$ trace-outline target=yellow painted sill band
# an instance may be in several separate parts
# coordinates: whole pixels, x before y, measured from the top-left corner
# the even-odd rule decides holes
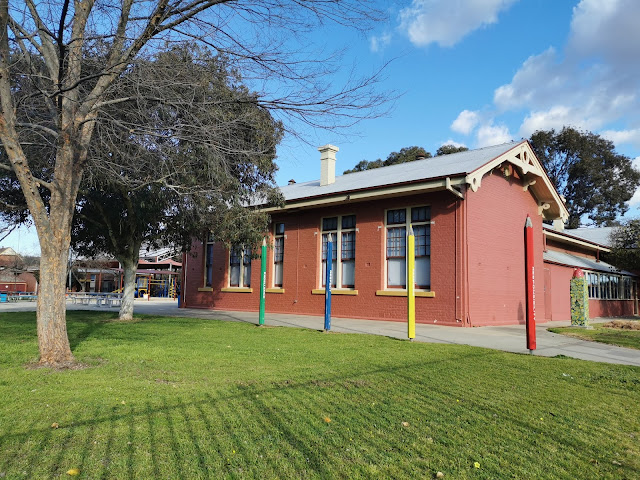
[[[406,290],[376,290],[376,296],[386,296],[405,297],[408,295]],[[434,291],[415,291],[415,297],[430,297],[432,298],[436,296]]]
[[[221,289],[221,292],[234,293],[252,293],[254,289],[247,287],[226,287]]]
[[[331,289],[331,294],[334,295],[358,295],[358,290],[344,289]],[[325,289],[313,289],[311,293],[314,295],[325,295]]]
[[[285,289],[281,288],[268,288],[264,291],[267,293],[283,294],[285,293]]]
[[[212,292],[213,290],[213,288],[211,287],[199,287],[198,290],[198,292]]]

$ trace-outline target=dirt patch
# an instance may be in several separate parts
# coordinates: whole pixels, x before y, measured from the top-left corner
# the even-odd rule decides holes
[[[36,360],[28,363],[24,367],[29,370],[46,369],[53,371],[80,370],[92,367],[91,365],[79,362],[64,362],[53,364],[46,364],[40,363]]]
[[[640,322],[632,320],[615,320],[601,325],[605,328],[617,329],[622,330],[640,330]]]

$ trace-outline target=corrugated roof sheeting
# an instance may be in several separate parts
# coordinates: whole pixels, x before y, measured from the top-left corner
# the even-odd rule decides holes
[[[594,271],[609,273],[614,273],[635,276],[633,273],[626,271],[622,271],[618,270],[613,266],[605,262],[597,262],[591,259],[562,252],[549,250],[543,253],[544,261],[554,263],[565,265],[577,268],[581,268]]]
[[[611,246],[610,235],[615,227],[596,227],[592,228],[566,229],[560,233],[564,233],[590,242],[609,247]]]
[[[288,185],[279,187],[286,201],[380,187],[426,180],[470,173],[522,143],[522,141],[515,141],[500,145],[419,160],[340,176],[336,176],[334,183],[320,187],[319,180]],[[319,173],[321,162],[317,161],[317,167]]]

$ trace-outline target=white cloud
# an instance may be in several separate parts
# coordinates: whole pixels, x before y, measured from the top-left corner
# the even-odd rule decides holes
[[[379,36],[372,36],[370,39],[370,50],[375,53],[380,51],[390,44],[392,37],[390,33],[386,33]]]
[[[451,145],[455,147],[467,147],[467,145],[463,143],[457,142],[452,139],[450,139],[446,141],[441,143],[440,146],[449,145]]]
[[[413,0],[411,5],[400,12],[401,29],[407,33],[411,42],[418,46],[426,46],[432,43],[436,43],[443,47],[451,47],[460,41],[464,36],[477,29],[497,22],[499,12],[509,8],[516,0]]]
[[[640,17],[640,3],[636,0],[583,0],[574,8],[571,26],[571,35],[569,41],[568,50],[579,56],[589,56],[596,55],[603,56],[608,62],[617,63],[626,63],[634,60],[640,56],[640,31],[637,24]]]
[[[636,190],[636,191],[632,197],[628,202],[631,207],[636,207],[636,206],[640,207],[640,188]],[[636,157],[633,161],[633,164],[636,169],[640,169],[640,157]]]
[[[639,148],[640,148],[640,128],[635,129],[627,130],[607,130],[600,132],[601,136],[610,140],[617,146],[620,144],[631,144]],[[635,159],[637,169],[640,168],[640,157]]]
[[[585,130],[589,128],[585,123],[579,121],[581,115],[576,113],[572,108],[561,105],[557,105],[545,111],[534,111],[528,114],[524,120],[520,128],[521,137],[528,137],[536,131],[553,129],[560,130],[565,126],[570,126],[580,130]]]
[[[511,141],[512,137],[507,127],[503,125],[493,125],[493,123],[489,123],[481,126],[478,130],[477,135],[477,147],[482,147],[494,145],[497,145]]]
[[[479,117],[478,112],[475,111],[463,110],[454,121],[451,125],[450,128],[454,131],[462,134],[467,135],[475,128],[479,121]]]
[[[520,136],[527,137],[537,129],[559,128],[568,125],[592,131],[602,129],[613,123],[636,118],[640,107],[640,64],[634,60],[640,56],[640,31],[633,23],[640,15],[640,3],[636,0],[583,0],[574,8],[569,41],[561,54],[552,47],[539,54],[529,57],[513,77],[510,83],[498,87],[494,93],[494,105],[497,110],[496,114],[524,109],[529,110],[519,130]]]

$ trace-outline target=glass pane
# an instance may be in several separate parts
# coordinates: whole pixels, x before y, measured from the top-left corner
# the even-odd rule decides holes
[[[212,286],[213,262],[213,245],[208,243],[206,254],[206,286]]]
[[[284,233],[284,223],[277,223],[275,226],[275,234],[278,235],[283,235]]]
[[[279,287],[283,286],[283,264],[279,263],[274,266],[274,286]]]
[[[338,218],[336,217],[332,217],[330,218],[324,218],[322,221],[322,230],[325,231],[337,230],[337,222]]]
[[[430,288],[430,257],[420,257],[415,260],[414,278],[415,276],[415,284],[417,288]]]
[[[331,285],[332,287],[336,287],[336,273],[337,263],[334,259],[334,262],[332,263],[331,280]],[[321,283],[323,287],[326,287],[326,261],[322,261],[322,279]]]
[[[275,239],[274,246],[274,262],[282,262],[283,260],[284,246],[284,238],[280,237]]]
[[[342,234],[341,257],[342,260],[348,260],[355,259],[355,232],[346,232]]]
[[[404,258],[406,253],[406,227],[396,227],[387,229],[387,257],[400,257]]]
[[[355,219],[355,215],[349,215],[347,216],[343,216],[342,219],[342,229],[350,229],[355,228],[356,223]]]
[[[387,213],[387,224],[402,224],[406,223],[406,209],[397,209],[395,210],[389,210]]]
[[[326,261],[327,253],[327,239],[329,234],[323,234],[322,237],[322,259]],[[336,235],[331,235],[332,239],[332,257],[334,260],[337,259],[337,254]]]
[[[239,265],[240,261],[239,249],[236,247],[232,247],[232,248],[230,252],[230,264],[233,265]]]
[[[235,264],[237,265],[232,265],[230,268],[230,283],[229,283],[231,287],[235,287],[239,286],[240,268],[239,264]]]
[[[350,287],[350,288],[355,286],[355,261],[351,260],[352,261],[342,261],[342,286],[345,287]]]
[[[415,207],[411,209],[411,216],[412,222],[425,222],[430,220],[430,207],[422,206],[424,207]]]
[[[415,244],[415,256],[426,256],[430,255],[430,225],[419,225],[413,227],[414,232]]]
[[[404,258],[390,258],[387,262],[387,286],[392,287],[406,287],[406,263]]]
[[[249,263],[244,265],[243,278],[243,286],[248,287],[250,287],[251,283],[251,264]]]

